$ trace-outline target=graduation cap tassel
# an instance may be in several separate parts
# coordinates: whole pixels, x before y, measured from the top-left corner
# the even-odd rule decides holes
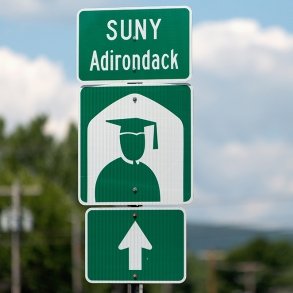
[[[154,123],[154,127],[153,142],[153,149],[158,149],[158,144],[157,129],[157,125],[158,124]]]

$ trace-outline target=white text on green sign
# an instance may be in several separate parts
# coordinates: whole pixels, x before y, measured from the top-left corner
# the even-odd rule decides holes
[[[84,81],[115,80],[151,80],[155,79],[186,80],[190,74],[190,10],[185,7],[173,7],[169,8],[151,8],[100,10],[84,10],[80,11],[78,19],[78,72],[80,80]]]

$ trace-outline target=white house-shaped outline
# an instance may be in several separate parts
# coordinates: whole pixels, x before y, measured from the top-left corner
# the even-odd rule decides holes
[[[95,204],[95,186],[96,180],[99,174],[107,164],[119,157],[123,157],[120,145],[120,127],[106,122],[106,120],[131,118],[139,118],[157,122],[158,144],[158,150],[153,150],[153,127],[145,127],[145,151],[140,161],[149,166],[157,178],[159,184],[161,201],[159,202],[147,202],[147,204],[179,204],[183,203],[183,169],[184,131],[182,121],[170,111],[158,103],[140,94],[133,93],[126,96],[111,104],[93,118],[88,125],[87,134],[87,182],[88,204]],[[105,204],[128,204],[124,201],[122,202],[102,202]],[[137,201],[136,204],[144,204],[146,203]],[[132,99],[137,98],[136,103]],[[129,204],[134,204],[134,202],[129,202]]]

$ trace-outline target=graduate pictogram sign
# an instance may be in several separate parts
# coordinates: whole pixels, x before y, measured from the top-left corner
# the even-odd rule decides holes
[[[85,87],[81,89],[80,104],[80,130],[79,145],[80,149],[79,168],[79,198],[81,203],[87,205],[124,204],[178,204],[189,202],[192,197],[192,112],[191,87],[185,85],[137,85],[135,86],[113,86]]]

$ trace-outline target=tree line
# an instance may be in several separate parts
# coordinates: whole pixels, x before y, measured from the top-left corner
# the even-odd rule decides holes
[[[72,213],[77,214],[83,228],[84,214],[86,209],[79,204],[77,199],[78,177],[78,132],[75,123],[70,124],[66,135],[61,139],[57,139],[45,131],[47,116],[38,116],[25,125],[18,125],[11,133],[6,132],[4,119],[0,119],[0,186],[11,186],[16,179],[23,185],[34,184],[41,186],[41,194],[35,197],[27,196],[22,197],[22,205],[32,212],[34,220],[33,231],[21,233],[21,258],[22,292],[74,292],[72,281]],[[293,292],[293,244],[287,241],[278,241],[272,242],[265,239],[256,239],[248,243],[223,254],[219,257],[215,254],[209,254],[209,257],[202,257],[193,253],[188,253],[187,272],[187,278],[184,283],[171,285],[144,285],[144,293],[179,293],[183,292],[214,293],[244,292],[261,293]],[[10,292],[11,278],[11,234],[0,229],[0,292]],[[126,292],[126,286],[103,284],[95,285],[87,283],[84,277],[84,264],[80,269],[81,282],[81,292]],[[0,214],[11,205],[11,196],[0,196]],[[84,229],[80,236],[82,263],[84,254]]]

